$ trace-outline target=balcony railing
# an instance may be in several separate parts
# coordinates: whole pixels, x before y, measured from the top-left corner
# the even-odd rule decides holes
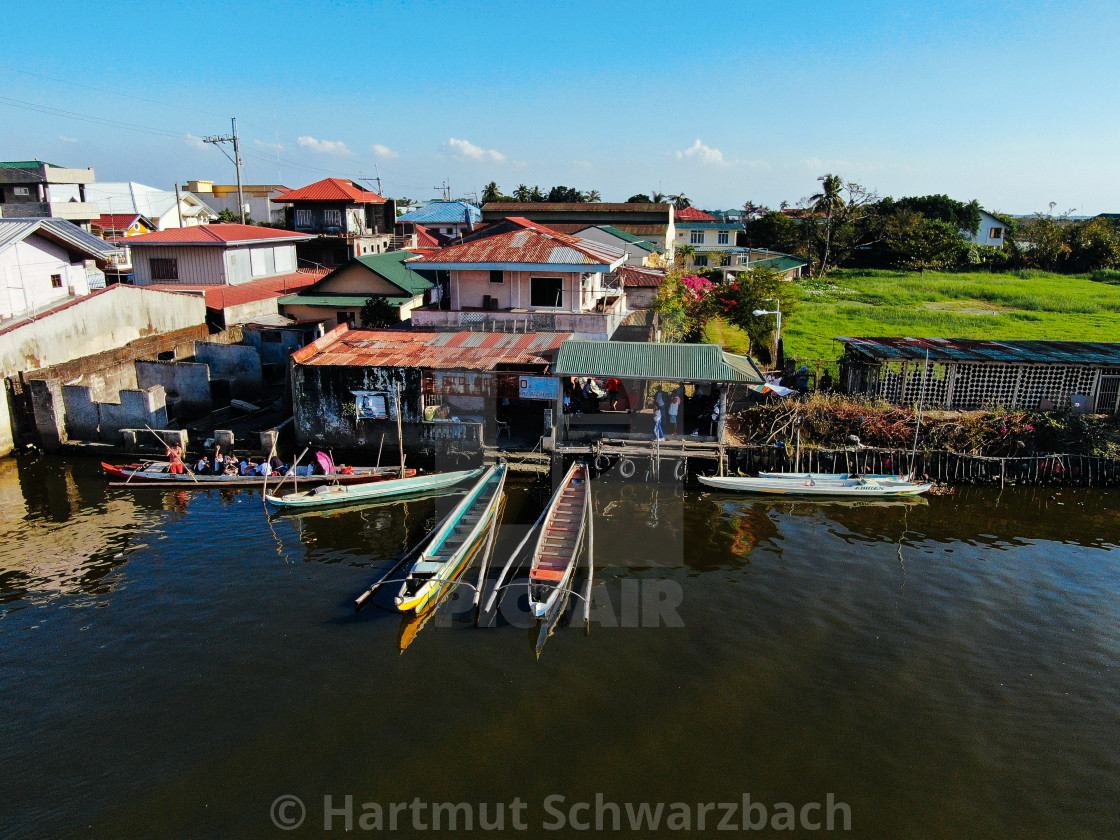
[[[579,333],[583,335],[609,338],[625,318],[627,314],[621,304],[602,311],[572,313],[568,312],[533,312],[522,310],[441,310],[435,307],[425,307],[413,309],[411,315],[414,327],[441,330],[457,330],[512,333],[545,332]]]

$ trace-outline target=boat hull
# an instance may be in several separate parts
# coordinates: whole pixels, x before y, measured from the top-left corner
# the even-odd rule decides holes
[[[818,482],[811,480],[802,481],[726,476],[699,476],[698,480],[704,485],[723,490],[773,495],[856,497],[882,497],[918,495],[929,491],[932,487],[931,483],[878,482],[856,479],[845,481],[832,481]]]
[[[759,472],[758,478],[786,480],[813,480],[818,482],[825,481],[849,481],[857,479],[865,479],[883,483],[889,482],[914,483],[912,475],[877,474],[861,473],[808,473]]]
[[[397,496],[428,493],[450,488],[480,475],[484,471],[480,469],[398,479],[391,479],[355,485],[322,486],[313,491],[293,493],[282,496],[266,495],[266,500],[274,506],[285,509],[317,508],[390,498]]]
[[[262,487],[267,479],[262,476],[175,474],[164,471],[167,467],[166,463],[115,465],[102,462],[102,467],[113,486],[144,486],[161,485],[179,487]],[[383,481],[399,476],[400,472],[398,467],[356,467],[352,473],[336,473],[321,475],[298,476],[298,482],[314,485],[333,483],[349,485]],[[277,485],[284,477],[274,475],[267,477],[268,484]],[[407,469],[406,478],[416,475],[416,469]],[[289,476],[286,481],[297,481],[297,477]]]
[[[569,588],[585,529],[590,502],[588,469],[581,461],[572,465],[549,503],[549,508],[534,548],[529,580],[529,608],[536,619],[544,618],[553,610],[561,594]]]

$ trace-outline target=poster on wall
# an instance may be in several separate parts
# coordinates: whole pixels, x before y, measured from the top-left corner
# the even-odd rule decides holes
[[[454,396],[458,395],[465,396],[489,397],[494,395],[493,379],[491,375],[482,373],[464,372],[425,371],[423,377],[423,393],[428,394]]]
[[[356,417],[360,420],[367,419],[384,420],[390,418],[389,407],[389,396],[386,392],[354,391],[356,402]]]
[[[550,377],[536,376],[520,376],[518,384],[518,396],[522,399],[553,400],[557,399],[558,381]]]

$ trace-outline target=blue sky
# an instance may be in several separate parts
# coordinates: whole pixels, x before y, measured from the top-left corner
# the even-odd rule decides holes
[[[793,203],[815,191],[817,177],[831,171],[893,197],[940,192],[1012,213],[1074,209],[1077,213],[1120,212],[1120,5],[1100,2],[866,2],[726,3],[592,2],[318,3],[271,2],[119,4],[23,3],[6,7],[7,31],[37,34],[5,39],[0,61],[0,159],[40,158],[64,165],[95,167],[99,180],[133,180],[165,188],[192,178],[232,183],[232,167],[218,151],[193,138],[228,132],[231,114],[240,120],[247,182],[300,186],[322,177],[381,177],[386,195],[429,199],[446,178],[456,195],[468,194],[494,179],[508,192],[520,183],[597,189],[609,201],[652,190],[686,194],[700,207]],[[14,101],[96,118],[93,122],[10,104]],[[103,123],[112,120],[157,131],[132,130]]]

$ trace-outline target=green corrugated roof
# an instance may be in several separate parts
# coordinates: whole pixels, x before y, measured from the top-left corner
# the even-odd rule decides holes
[[[0,162],[0,168],[13,169],[34,169],[44,165],[49,167],[60,168],[56,165],[43,161],[33,160],[31,161],[12,161]]]
[[[808,262],[800,258],[792,256],[781,256],[755,261],[749,264],[749,268],[760,267],[769,268],[784,272],[794,268],[808,266]]]
[[[629,243],[634,244],[651,253],[655,252],[657,249],[653,243],[638,236],[610,225],[598,225],[597,228]]]
[[[356,261],[362,264],[411,295],[418,295],[431,288],[435,285],[416,272],[408,269],[403,264],[406,259],[414,258],[416,254],[410,251],[394,251],[380,254],[371,254],[357,257]]]
[[[553,364],[553,372],[563,375],[611,376],[672,381],[727,382],[735,381],[761,383],[763,379],[753,362],[747,357],[726,354],[719,345],[599,341],[569,339],[563,342]]]
[[[300,305],[342,308],[362,307],[372,295],[314,295],[294,294],[279,298],[278,303],[282,305]],[[412,301],[414,297],[395,297],[383,296],[391,305],[400,306]]]

